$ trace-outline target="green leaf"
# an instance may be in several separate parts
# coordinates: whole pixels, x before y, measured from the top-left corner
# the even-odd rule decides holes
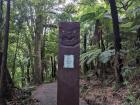
[[[113,55],[115,55],[115,50],[110,50],[102,52],[99,56],[99,61],[102,63],[106,63],[110,60]]]
[[[120,27],[124,28],[128,28],[132,26],[133,22],[129,22],[124,24],[123,25],[122,23]]]
[[[81,55],[80,58],[81,64],[85,63],[85,61],[88,65],[89,64],[98,57],[101,52],[101,49],[93,49],[95,50],[91,50]]]
[[[94,12],[90,12],[92,13],[88,13],[81,16],[80,21],[82,22],[90,20],[93,20],[96,15],[96,13]]]

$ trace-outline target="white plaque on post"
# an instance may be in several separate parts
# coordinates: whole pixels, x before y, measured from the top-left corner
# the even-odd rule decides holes
[[[74,68],[74,55],[64,55],[64,68]]]

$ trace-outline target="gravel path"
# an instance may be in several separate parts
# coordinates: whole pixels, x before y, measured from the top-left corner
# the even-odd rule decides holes
[[[57,105],[57,83],[52,83],[50,84],[44,84],[40,86],[32,93],[32,97],[35,99],[39,100],[40,101],[40,105]],[[83,101],[81,99],[80,104],[81,105],[88,105]]]

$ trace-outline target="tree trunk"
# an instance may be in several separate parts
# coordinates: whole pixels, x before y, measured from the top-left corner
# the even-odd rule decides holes
[[[105,51],[105,47],[103,37],[103,33],[102,29],[99,29],[100,39],[101,47],[101,51],[104,52]],[[105,71],[106,71],[105,64],[101,63],[101,73],[100,71],[101,74],[100,75],[102,84],[105,78],[105,74],[106,76]]]
[[[3,2],[4,1],[0,0],[0,72],[1,74],[1,69],[2,57],[2,22],[3,24],[2,19],[2,8]]]
[[[16,45],[16,48],[13,61],[12,72],[12,79],[14,80],[16,69],[15,71],[16,61],[17,55],[19,43],[19,34],[18,32],[18,37]]]
[[[137,31],[137,40],[140,41],[140,26]]]
[[[115,0],[109,0],[110,5],[111,9],[111,11],[113,22],[114,35],[115,47],[116,56],[115,59],[116,57],[115,61],[115,65],[116,79],[116,83],[119,87],[123,82],[123,77],[121,73],[122,65],[123,67],[122,60],[120,57],[121,43],[120,31],[119,26],[118,13]]]
[[[56,80],[56,73],[57,69],[56,66],[56,62],[55,55],[53,61],[54,59],[54,77]]]
[[[51,61],[52,73],[52,78],[54,78],[55,80],[56,76],[56,63],[55,56],[53,56],[55,57],[51,56]]]
[[[28,67],[30,62],[31,69],[32,69],[32,73],[31,74],[33,75],[31,76],[32,78],[30,78],[30,83],[33,82],[33,79],[34,79],[34,64],[33,64],[34,58],[33,58],[33,54],[32,54],[32,46],[31,46],[31,43],[33,43],[33,39],[32,39],[32,42],[29,40],[28,36],[25,33],[26,43],[28,48],[28,52],[29,52],[29,58],[30,60],[28,61],[28,65],[27,65],[27,71],[29,70],[29,67]],[[29,27],[29,26],[28,26]],[[31,42],[31,43],[30,42]],[[32,81],[31,80],[32,80]],[[29,82],[29,81],[28,81]]]
[[[30,83],[30,60],[28,60],[27,69],[27,83]]]
[[[84,36],[84,45],[83,43],[84,49],[84,53],[88,52],[87,51],[87,33],[85,33]]]
[[[140,26],[137,31],[137,38],[135,42],[135,45],[136,49],[140,49]],[[136,58],[136,64],[139,65],[140,65],[140,58],[139,54]]]
[[[42,72],[41,70],[42,74],[41,72],[42,76],[42,81],[46,80],[45,79],[45,77],[44,73],[46,68],[45,67],[46,63],[45,65],[46,61],[45,63],[45,44],[46,38],[45,40],[46,36],[46,28],[44,28],[44,30],[42,42],[41,50],[41,54],[42,68]]]
[[[0,87],[0,105],[6,105],[5,99],[10,96],[11,96],[10,92],[11,94],[11,88],[13,85],[14,84],[9,84],[8,81],[10,75],[8,75],[9,73],[7,67],[6,69],[7,63],[7,58],[8,44],[9,29],[10,17],[10,0],[7,0],[7,11],[6,16],[5,31],[4,42],[4,46],[2,58],[1,72],[0,79],[0,84],[1,82]]]
[[[87,33],[84,33],[84,44],[83,42],[84,49],[84,53],[88,52],[87,51]],[[84,73],[85,74],[88,72],[89,68],[86,62],[88,61],[85,61],[83,65]]]
[[[0,66],[1,68],[2,60],[2,52],[0,52]]]
[[[3,25],[2,19],[3,21],[2,16],[2,11],[3,13],[2,8],[3,2],[4,1],[0,0],[0,52],[2,52],[2,23]]]
[[[54,75],[54,73],[53,75],[54,71],[54,65],[53,60],[53,56],[51,56],[51,64],[52,74],[51,72],[52,76],[53,79]]]
[[[25,78],[24,66],[20,60],[20,62],[21,74],[21,84],[23,88],[25,85],[25,80],[24,76]]]
[[[35,47],[34,51],[35,55],[34,62],[34,75],[35,79],[34,77],[34,83],[37,84],[41,84],[42,82],[42,68],[41,53],[41,44],[42,40],[43,28],[43,16],[40,14],[36,14],[38,15],[36,19],[36,23],[35,36]],[[37,13],[39,13],[38,11]]]
[[[93,38],[93,42],[94,44],[98,43],[100,49],[100,38],[101,40],[100,32],[100,28],[101,24],[99,19],[97,19],[95,25],[95,30]]]
[[[35,76],[34,65],[34,57],[35,59],[33,52],[33,51],[35,44],[35,27],[36,27],[34,23],[35,23],[34,14],[33,16],[34,12],[34,8],[32,8],[32,4],[30,2],[29,4],[29,8],[30,18],[26,21],[27,23],[27,25],[29,29],[29,31],[31,35],[31,41],[29,37],[30,36],[25,35],[26,39],[26,41],[29,51],[28,49],[29,53],[30,60],[31,72],[30,83],[36,82],[34,80]]]
[[[103,38],[103,32],[101,28],[100,32],[101,36],[100,34],[101,38],[101,47],[103,53],[105,50],[105,46]]]

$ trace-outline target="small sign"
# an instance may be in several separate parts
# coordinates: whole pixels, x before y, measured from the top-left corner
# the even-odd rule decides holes
[[[64,68],[74,68],[74,55],[64,55]]]

